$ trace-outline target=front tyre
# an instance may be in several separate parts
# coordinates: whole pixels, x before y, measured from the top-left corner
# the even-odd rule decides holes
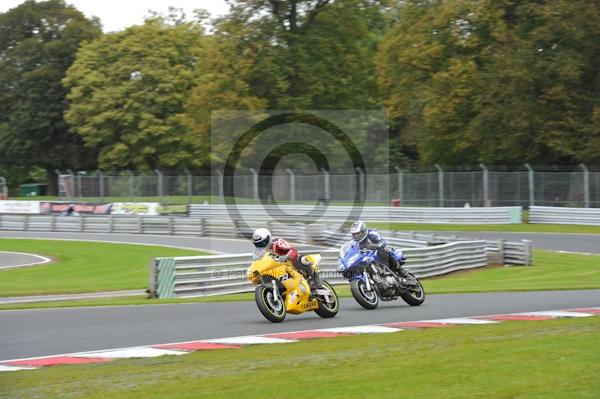
[[[282,322],[286,316],[286,310],[284,301],[281,295],[279,294],[275,297],[273,289],[262,285],[255,288],[255,300],[258,308],[265,318],[272,322],[277,323]]]
[[[370,291],[368,290],[366,284],[363,280],[358,279],[350,281],[350,287],[352,295],[357,302],[364,308],[368,310],[372,310],[377,308],[379,303],[379,299],[377,294],[373,287]]]
[[[315,311],[316,314],[323,318],[330,318],[334,317],[338,313],[339,307],[339,300],[337,294],[331,285],[327,282],[323,281],[321,289],[326,289],[330,291],[330,298],[333,302],[326,302],[324,299],[318,298],[319,303],[319,307]]]
[[[425,298],[425,292],[423,287],[419,280],[412,274],[408,273],[410,280],[414,281],[414,284],[405,284],[406,291],[400,294],[400,295],[405,302],[411,306],[419,306],[424,302]]]

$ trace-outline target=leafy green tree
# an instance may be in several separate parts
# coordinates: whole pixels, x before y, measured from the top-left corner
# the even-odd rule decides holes
[[[158,17],[147,20],[143,25],[130,27],[124,31],[108,34],[82,47],[63,82],[70,91],[68,97],[71,105],[64,116],[74,131],[84,139],[86,146],[99,149],[99,166],[103,169],[121,170],[125,169],[148,170],[159,168],[179,168],[193,166],[198,160],[195,152],[198,141],[185,125],[184,107],[190,95],[200,64],[204,62],[205,38],[202,26],[197,22],[185,22],[175,15],[166,19]]]
[[[80,137],[70,131],[63,117],[67,104],[66,98],[67,90],[60,84],[81,43],[98,37],[101,33],[100,25],[97,19],[90,20],[73,7],[60,0],[52,0],[40,2],[29,0],[0,15],[0,155],[0,166],[27,171],[36,166],[46,169],[50,178],[55,177],[54,170],[94,166],[95,160],[93,147],[84,151]]]
[[[240,0],[233,2],[230,14],[217,23],[217,35],[236,41],[242,50],[253,54],[253,64],[243,78],[249,84],[252,94],[267,101],[270,109],[369,109],[378,108],[378,99],[376,83],[374,76],[375,67],[373,57],[386,24],[382,6],[377,2],[358,0],[342,0],[333,2],[328,0]]]
[[[415,1],[405,1],[400,8],[398,21],[386,35],[378,55],[378,79],[386,107],[407,143],[416,147],[423,162],[454,164],[477,162],[502,163],[562,163],[597,159],[598,137],[597,127],[600,86],[599,66],[600,48],[600,12],[598,2],[590,0],[522,1]]]

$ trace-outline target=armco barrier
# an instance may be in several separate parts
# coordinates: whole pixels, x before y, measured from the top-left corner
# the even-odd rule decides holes
[[[247,270],[252,260],[252,254],[241,254],[237,255],[224,255],[189,257],[157,258],[151,263],[149,290],[152,296],[163,298],[181,298],[247,292],[253,291],[252,285],[247,279]],[[481,267],[487,265],[486,241],[459,241],[435,246],[419,248],[409,248],[405,250],[408,260],[405,267],[420,278],[440,275],[459,270]],[[322,257],[320,272],[324,279],[333,283],[346,283],[345,279],[336,271],[338,250],[320,251]]]
[[[537,224],[545,223],[546,224],[569,224],[592,225],[600,225],[600,208],[576,208],[552,207],[532,206],[529,210],[529,222]]]
[[[288,240],[298,243],[317,243],[327,246],[338,246],[351,238],[348,234],[339,233],[324,224],[283,223],[274,221],[258,222],[252,227],[225,220],[217,220],[206,218],[138,216],[99,216],[95,215],[75,216],[41,215],[0,215],[0,230],[41,231],[64,232],[107,233],[203,236],[230,238],[249,238],[254,228],[267,226],[274,235],[284,236]],[[442,236],[417,232],[381,231],[391,245],[401,248],[411,248],[437,245],[457,241],[466,241],[466,239],[455,236]],[[500,253],[499,262],[505,264],[531,264],[531,245],[526,245],[521,242],[506,242],[499,246],[496,241],[488,244],[488,249]]]
[[[457,224],[510,224],[521,223],[522,207],[501,207],[441,208],[385,207],[370,206],[357,209],[354,216],[368,221],[408,223]],[[322,208],[304,205],[261,206],[253,205],[239,205],[234,208],[246,220],[266,220],[270,219],[304,221],[342,221],[353,212],[353,208],[349,206],[331,206]],[[224,220],[232,219],[231,208],[225,205],[212,205],[190,204],[189,209],[189,217],[212,218]],[[238,218],[234,215],[234,219]]]

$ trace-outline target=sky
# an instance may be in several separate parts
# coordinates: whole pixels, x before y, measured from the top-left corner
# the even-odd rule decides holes
[[[210,12],[211,16],[214,17],[226,14],[229,8],[224,0],[66,0],[66,3],[74,6],[88,17],[94,16],[99,17],[102,23],[104,32],[118,31],[132,25],[141,24],[145,16],[149,15],[148,9],[166,14],[169,6],[177,8],[183,8],[186,13],[191,16],[194,9],[203,8]],[[4,12],[21,4],[25,0],[0,0],[0,13]]]

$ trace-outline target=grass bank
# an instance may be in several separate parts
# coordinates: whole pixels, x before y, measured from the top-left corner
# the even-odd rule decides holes
[[[541,250],[534,250],[534,266],[488,267],[460,272],[434,278],[424,279],[423,283],[427,294],[488,292],[517,291],[561,290],[574,289],[600,289],[600,256],[596,256],[573,254],[565,254]],[[136,297],[29,303],[4,305],[0,305],[0,310],[58,307],[138,305],[174,303],[239,301],[254,300],[253,292],[237,294],[185,299],[157,299],[149,300],[142,297]],[[336,290],[340,296],[349,297],[350,293],[347,286],[337,286]],[[147,283],[147,268],[143,268],[143,272],[137,277],[136,281],[143,280],[142,289]],[[60,280],[60,277],[53,276],[52,280]],[[0,279],[0,287],[5,283]]]
[[[0,271],[0,297],[14,296],[128,290],[148,288],[149,264],[151,258],[165,256],[182,256],[207,254],[204,252],[157,246],[74,241],[10,239],[0,239],[0,250],[38,254],[51,258],[55,262],[48,264]]]
[[[488,232],[543,233],[576,234],[600,234],[600,226],[572,225],[550,224],[530,224],[526,223],[520,224],[478,224],[474,225],[468,224],[428,224],[406,223],[377,223],[369,223],[369,227],[388,230],[417,231],[430,231],[434,232],[455,231],[475,231]]]
[[[347,398],[354,397],[397,398],[408,394],[413,398],[576,398],[596,398],[600,389],[598,354],[600,350],[600,316],[581,319],[520,322],[423,330],[406,330],[397,333],[342,337],[283,345],[261,345],[235,349],[199,352],[183,356],[169,356],[147,359],[120,360],[110,363],[91,365],[61,366],[0,374],[0,383],[5,398],[120,398],[125,399],[150,398],[256,398],[286,392],[307,398]]]

